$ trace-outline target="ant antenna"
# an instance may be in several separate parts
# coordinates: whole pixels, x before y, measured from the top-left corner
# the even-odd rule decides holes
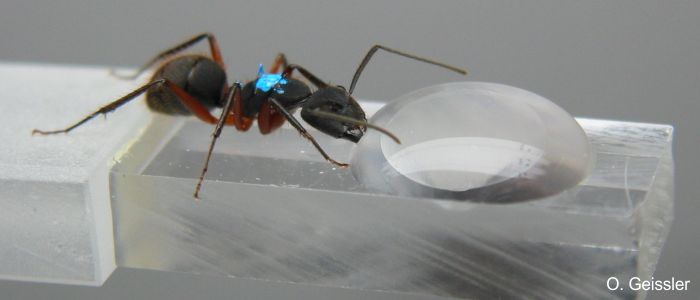
[[[349,94],[352,94],[362,72],[374,54],[380,49],[394,54],[437,66],[438,66],[463,75],[467,75],[467,71],[463,69],[450,65],[429,59],[404,52],[384,46],[380,45],[374,45],[366,54],[364,58],[356,70],[349,88]]]
[[[398,144],[402,144],[398,137],[386,129],[376,125],[374,125],[368,122],[355,119],[345,116],[325,111],[323,111],[318,108],[308,111],[312,114],[321,117],[329,118],[358,125],[363,125],[370,128],[374,129],[386,135],[392,139]]]

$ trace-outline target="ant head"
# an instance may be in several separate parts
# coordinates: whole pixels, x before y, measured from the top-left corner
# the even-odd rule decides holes
[[[359,105],[345,89],[341,87],[333,87],[329,86],[318,90],[313,94],[303,106],[301,113],[301,117],[310,125],[322,132],[333,137],[346,139],[356,143],[361,139],[367,127],[356,122],[350,122],[324,116],[314,113],[316,111],[327,112],[360,122],[366,122],[365,113]]]

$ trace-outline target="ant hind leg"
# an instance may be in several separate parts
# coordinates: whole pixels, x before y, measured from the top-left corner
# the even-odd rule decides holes
[[[36,129],[32,130],[32,135],[36,134],[47,135],[62,133],[67,133],[80,126],[99,115],[105,115],[117,109],[123,105],[133,100],[154,86],[163,84],[177,95],[177,101],[179,101],[195,116],[199,119],[207,123],[214,124],[218,121],[208,110],[204,105],[180,87],[168,80],[161,78],[140,87],[128,94],[106,105],[65,129],[51,131],[47,131]]]
[[[212,59],[224,69],[226,68],[216,39],[214,35],[210,33],[202,33],[173,47],[163,51],[143,65],[132,75],[122,75],[116,74],[114,70],[110,70],[110,74],[121,79],[131,80],[136,78],[142,74],[148,69],[160,61],[176,54],[188,48],[205,39],[209,42]]]
[[[106,114],[115,110],[125,104],[134,99],[155,85],[164,83],[167,80],[163,79],[159,79],[151,82],[112,102],[106,105],[84,118],[72,125],[62,130],[46,131],[35,129],[32,131],[32,135],[36,134],[47,135],[62,133],[66,133],[76,128],[90,120],[95,117],[101,114]]]

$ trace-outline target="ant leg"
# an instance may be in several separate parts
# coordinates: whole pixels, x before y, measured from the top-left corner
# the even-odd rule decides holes
[[[302,67],[298,65],[294,64],[289,64],[284,70],[282,74],[284,78],[291,76],[291,73],[295,70],[302,74],[302,75],[319,89],[327,87],[328,85],[316,76],[309,71]]]
[[[322,148],[317,142],[312,135],[310,135],[297,119],[276,100],[273,98],[269,98],[269,100],[275,107],[278,112],[282,113],[285,117],[296,130],[305,138],[311,142],[314,146],[326,160],[335,165],[341,167],[347,167],[348,164],[339,162],[331,158]]]
[[[234,121],[233,123],[238,131],[245,132],[249,130],[253,123],[254,119],[250,117],[245,116],[244,111],[245,111],[243,103],[240,99],[233,104],[232,114],[231,118],[232,117]],[[240,94],[238,97],[240,98]]]
[[[264,101],[258,113],[257,118],[258,127],[261,134],[265,135],[273,131],[272,123],[273,115],[274,110],[273,110],[269,101]]]
[[[164,84],[168,88],[174,92],[178,97],[180,101],[193,115],[202,121],[211,124],[215,124],[219,121],[210,113],[208,108],[201,104],[202,103],[192,96],[186,91],[177,85],[171,82],[172,81],[165,80]]]
[[[225,70],[225,65],[216,39],[214,35],[210,33],[202,33],[182,43],[160,53],[139,68],[135,74],[128,76],[116,75],[113,69],[110,74],[123,79],[135,79],[152,66],[161,60],[178,53],[205,39],[209,42],[212,58],[220,66]]]
[[[283,70],[287,68],[289,64],[284,53],[279,53],[276,57],[273,64],[270,69],[269,73],[277,73],[280,67],[281,66]]]
[[[164,83],[167,80],[163,79],[160,79],[149,83],[139,88],[111,103],[103,107],[91,114],[74,124],[66,128],[61,130],[49,131],[44,131],[36,129],[32,130],[32,135],[36,134],[47,135],[61,133],[66,133],[85,123],[91,119],[101,114],[105,115],[139,96],[150,88],[155,85]]]
[[[225,124],[228,123],[226,120],[231,113],[233,108],[233,102],[241,102],[240,96],[240,92],[241,88],[240,83],[236,82],[232,88],[227,92],[226,97],[227,100],[224,106],[216,126],[212,134],[212,138],[202,171],[197,183],[195,191],[193,195],[195,199],[199,199],[199,194],[206,172],[207,172],[209,163],[215,144],[221,133]]]
[[[380,45],[373,45],[367,53],[356,70],[351,83],[349,90],[349,94],[352,94],[360,75],[371,58],[377,50],[381,49],[391,53],[395,54],[419,61],[431,64],[448,69],[455,72],[465,75],[468,74],[466,70],[432,60],[410,54],[390,48]]]
[[[106,114],[115,110],[125,104],[134,99],[154,86],[163,84],[168,88],[175,92],[182,104],[199,119],[205,122],[213,124],[217,123],[218,119],[211,115],[207,108],[180,87],[166,79],[159,79],[151,82],[112,102],[99,109],[76,123],[62,130],[46,131],[35,129],[32,131],[32,135],[37,134],[46,135],[62,133],[66,133],[78,127],[97,116],[101,114],[106,115]]]
[[[284,115],[277,111],[269,101],[264,101],[258,113],[257,118],[257,122],[260,133],[264,135],[272,132],[280,127],[285,123],[286,119]],[[306,96],[296,100],[297,101],[302,101],[310,96]],[[291,110],[290,113],[293,114],[295,110]]]

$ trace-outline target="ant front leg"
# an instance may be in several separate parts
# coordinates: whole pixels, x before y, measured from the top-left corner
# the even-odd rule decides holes
[[[214,35],[210,33],[203,33],[196,36],[160,53],[139,68],[135,74],[127,76],[118,75],[112,70],[109,72],[114,76],[124,79],[134,79],[141,75],[148,69],[160,61],[172,56],[188,48],[205,39],[209,42],[212,58],[221,68],[225,70],[225,66],[218,43]]]
[[[323,149],[314,138],[289,111],[276,100],[273,98],[269,98],[270,103],[272,103],[277,111],[283,114],[284,116],[297,131],[305,138],[311,142],[314,146],[326,160],[335,165],[341,167],[346,167],[349,165],[346,163],[341,163],[331,158]]]
[[[283,70],[282,75],[284,78],[288,78],[294,70],[298,71],[299,73],[313,84],[319,89],[329,86],[319,78],[305,68],[295,64],[290,64]]]

